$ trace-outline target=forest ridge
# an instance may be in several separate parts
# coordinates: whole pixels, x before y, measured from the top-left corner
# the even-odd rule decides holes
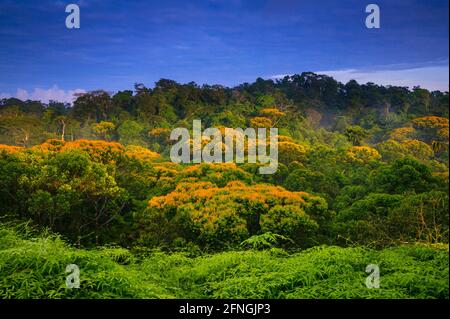
[[[328,76],[307,72],[274,81],[261,79],[231,88],[215,85],[182,84],[162,78],[152,88],[136,83],[134,89],[110,93],[100,90],[78,95],[72,105],[52,101],[47,104],[10,98],[0,101],[0,235],[2,239],[0,265],[4,282],[0,286],[1,296],[76,297],[187,297],[257,298],[404,297],[448,298],[448,201],[449,105],[448,92],[350,82],[343,84]],[[192,120],[201,120],[203,127],[232,128],[278,127],[278,171],[272,175],[258,174],[259,163],[176,164],[170,161],[170,132],[177,127],[192,128]],[[57,288],[58,282],[52,277],[65,262],[70,263],[70,255],[88,270],[84,283],[89,289],[73,293]],[[367,292],[359,271],[376,259],[391,271],[384,281],[385,290]],[[28,269],[26,260],[33,260],[33,269],[41,269],[42,280],[35,279],[36,289],[15,289],[16,274],[8,269]],[[38,242],[58,256],[51,267],[34,253]],[[100,268],[110,270],[118,281],[105,284],[98,274]],[[136,284],[134,276],[147,276],[152,284]],[[46,230],[60,238],[45,239]],[[335,263],[348,265],[334,272]],[[161,272],[158,278],[148,274]]]

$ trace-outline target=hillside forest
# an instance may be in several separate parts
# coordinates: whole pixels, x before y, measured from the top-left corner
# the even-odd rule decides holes
[[[325,75],[305,72],[277,80],[258,79],[232,88],[219,85],[180,84],[172,80],[160,79],[152,88],[137,82],[132,89],[112,93],[101,89],[77,95],[73,103],[28,101],[11,98],[0,100],[0,298],[448,298],[449,179],[449,92],[431,91],[418,87],[411,88],[358,83],[353,80],[345,84]],[[204,128],[278,128],[278,171],[274,174],[258,174],[258,164],[246,163],[177,164],[170,161],[171,130],[178,127],[192,129],[193,120],[201,120]],[[368,289],[365,284],[367,264],[377,264],[380,269],[380,289]],[[70,263],[80,267],[80,289],[67,289],[65,268]]]

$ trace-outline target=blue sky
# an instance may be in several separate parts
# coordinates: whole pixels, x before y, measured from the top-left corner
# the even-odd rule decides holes
[[[325,73],[345,82],[353,78],[363,83],[370,82],[407,86],[420,85],[431,90],[438,89],[448,91],[448,0],[398,0],[394,1],[360,0],[268,0],[264,1],[240,0],[149,1],[127,0],[34,1],[0,0],[0,97],[13,96],[25,98],[70,100],[73,91],[101,89],[112,91],[131,89],[136,81],[151,86],[160,78],[169,78],[183,83],[193,81],[200,83],[231,85],[254,81],[257,77],[270,78],[306,71]],[[65,6],[70,3],[79,4],[81,12],[81,29],[67,29],[65,25]],[[367,29],[364,22],[367,15],[364,8],[371,3],[377,3],[381,10],[381,29]]]

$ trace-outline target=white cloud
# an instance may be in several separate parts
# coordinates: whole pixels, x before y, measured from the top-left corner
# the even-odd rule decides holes
[[[15,94],[5,93],[0,93],[0,98],[15,97],[22,100],[39,100],[42,102],[47,103],[51,100],[62,102],[72,103],[75,99],[74,94],[77,93],[85,93],[86,91],[82,89],[68,90],[67,91],[59,88],[59,87],[55,85],[47,89],[35,88],[30,92],[22,88],[18,88]]]
[[[448,91],[449,89],[449,65],[445,66],[431,66],[403,69],[390,70],[388,69],[373,70],[375,71],[352,69],[336,70],[314,71],[318,74],[325,74],[331,76],[342,83],[346,83],[351,80],[356,80],[359,84],[371,82],[381,85],[387,85],[400,86],[412,88],[419,85],[421,87],[433,91],[433,90]],[[282,74],[269,77],[274,79],[281,78],[289,74]]]
[[[273,75],[268,78],[275,80],[278,79],[283,79],[284,77],[294,75],[292,74],[276,74],[278,75]]]
[[[12,96],[10,93],[4,93],[0,92],[0,99],[8,98]]]

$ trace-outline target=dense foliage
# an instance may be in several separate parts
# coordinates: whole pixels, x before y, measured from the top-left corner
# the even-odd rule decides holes
[[[0,221],[11,224],[29,221],[40,231],[48,231],[61,237],[34,241],[22,238],[9,228],[2,229],[0,268],[2,275],[0,297],[267,297],[275,298],[376,297],[448,297],[448,251],[430,247],[448,243],[448,136],[448,92],[431,92],[420,88],[384,87],[370,83],[361,85],[354,81],[342,84],[327,76],[305,73],[276,81],[259,79],[233,88],[179,83],[162,78],[152,89],[136,83],[134,91],[122,91],[111,95],[101,90],[79,95],[72,105],[4,99],[0,101]],[[192,128],[193,119],[201,119],[203,127],[231,128],[260,127],[278,127],[279,170],[273,175],[259,175],[257,163],[175,164],[169,158],[171,129],[178,127]],[[61,273],[61,265],[75,262],[85,266],[87,292],[65,292],[52,276]],[[379,292],[363,289],[364,266],[376,259],[387,268],[386,288]],[[32,286],[14,289],[25,277]],[[44,249],[39,256],[35,244]],[[159,274],[166,266],[168,274]],[[121,248],[98,248],[107,245]]]
[[[168,255],[157,251],[136,254],[124,248],[110,247],[88,251],[67,246],[58,238],[46,236],[36,237],[28,232],[26,238],[17,236],[16,232],[10,229],[0,228],[0,297],[5,298],[315,298],[448,298],[448,250],[441,247],[423,247],[419,246],[388,248],[378,251],[365,248],[316,247],[294,254],[288,254],[283,250],[274,248],[262,251],[253,250],[226,252],[193,257],[180,252]],[[367,289],[365,285],[366,274],[365,267],[373,262],[381,266],[381,289]],[[67,289],[65,285],[66,275],[65,266],[75,262],[80,268],[80,289]]]

